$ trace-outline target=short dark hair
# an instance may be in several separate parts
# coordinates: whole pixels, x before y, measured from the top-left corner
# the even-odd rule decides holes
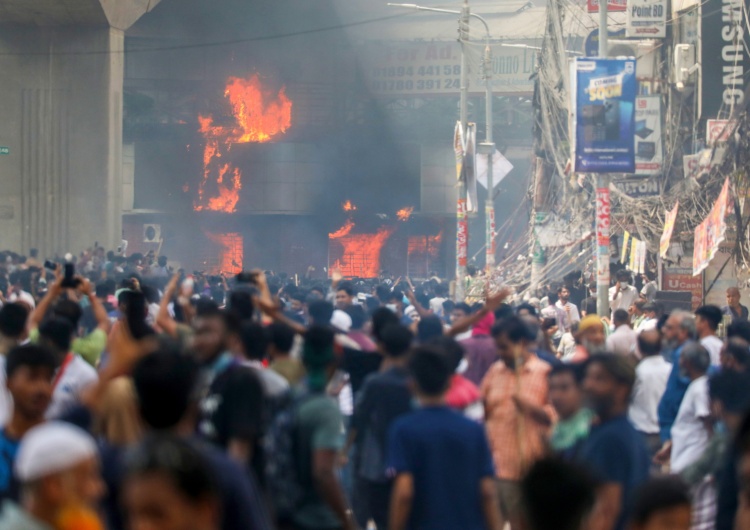
[[[750,393],[746,392],[750,384],[750,374],[737,372],[733,370],[724,370],[709,378],[709,395],[712,400],[716,400],[721,402],[725,410],[730,413],[743,414],[750,410]]]
[[[353,284],[349,282],[341,282],[338,286],[336,290],[337,291],[344,291],[349,297],[354,296],[355,293]]]
[[[661,353],[661,343],[659,340],[655,341],[647,341],[642,332],[637,336],[638,350],[642,355],[646,357],[655,355]]]
[[[425,345],[434,347],[443,351],[448,361],[451,373],[455,373],[464,357],[465,353],[464,347],[457,341],[453,338],[445,335],[436,337],[427,342]]]
[[[750,367],[750,346],[744,340],[737,337],[733,337],[728,339],[724,350],[724,354],[732,358],[741,366],[745,368]]]
[[[285,353],[291,351],[293,346],[296,333],[293,328],[292,328],[286,324],[279,322],[274,322],[268,327],[268,331],[270,343],[279,351]]]
[[[136,364],[132,373],[133,384],[137,396],[140,415],[145,424],[154,429],[160,430],[172,428],[183,418],[191,402],[196,401],[198,396],[196,392],[199,381],[199,367],[193,357],[167,351],[158,351],[141,358]]]
[[[167,256],[163,255],[160,255],[157,260],[157,262],[160,267],[164,267],[167,265],[168,261],[168,260]]]
[[[366,314],[364,308],[360,305],[352,304],[345,308],[344,311],[351,318],[352,322],[351,329],[356,330],[361,330],[364,326],[367,319]]]
[[[59,351],[66,353],[70,351],[74,329],[68,320],[57,317],[45,319],[39,327],[39,333],[40,337],[51,344]]]
[[[5,337],[12,339],[18,339],[24,334],[29,313],[28,309],[25,305],[18,303],[6,303],[0,310],[0,333]]]
[[[695,310],[695,315],[701,317],[706,320],[712,330],[715,331],[719,328],[718,327],[722,320],[723,316],[720,308],[714,305],[704,305]]]
[[[432,346],[422,346],[413,350],[409,360],[409,370],[420,392],[428,396],[435,397],[442,395],[448,388],[449,383],[452,373],[450,369],[448,360],[441,350]]]
[[[675,475],[655,477],[639,487],[635,495],[632,514],[632,522],[639,524],[645,524],[656,512],[680,506],[691,507],[691,499],[688,487],[680,477]]]
[[[589,358],[586,365],[588,367],[595,364],[600,364],[608,374],[618,383],[626,386],[631,390],[635,382],[635,371],[632,365],[623,356],[608,354],[603,354],[597,354]]]
[[[417,325],[417,332],[419,341],[424,342],[430,339],[443,335],[443,324],[440,318],[434,315],[429,315],[420,319]]]
[[[613,314],[613,322],[620,323],[629,323],[629,315],[627,311],[623,309],[616,309]]]
[[[10,379],[19,368],[25,366],[36,368],[37,367],[48,367],[52,373],[56,370],[59,364],[57,358],[53,352],[47,348],[39,345],[27,344],[28,345],[18,346],[11,349],[6,356],[5,369],[7,379]]]
[[[53,308],[53,312],[55,316],[68,320],[73,328],[77,329],[81,318],[83,314],[81,307],[79,304],[71,300],[67,300],[63,299],[58,301]]]
[[[597,483],[584,469],[574,464],[555,457],[547,457],[535,462],[521,480],[520,486],[525,515],[533,530],[577,530],[595,504]]]
[[[391,357],[403,357],[410,349],[414,336],[408,328],[400,325],[389,325],[382,330],[380,342],[386,354]]]
[[[395,313],[388,309],[383,307],[380,307],[373,312],[372,317],[372,333],[375,340],[380,341],[384,329],[391,324],[399,324],[399,320]]]
[[[519,304],[516,308],[516,314],[520,313],[522,310],[526,310],[529,314],[533,316],[537,316],[537,312],[536,308],[532,305],[528,303],[521,303],[523,304]]]
[[[631,273],[624,269],[621,269],[616,272],[616,277],[618,280],[625,279],[629,280],[632,278]]]
[[[732,338],[736,337],[741,339],[750,345],[750,322],[746,321],[737,321],[731,323],[727,328],[727,337]]]
[[[517,316],[513,316],[500,320],[493,325],[491,332],[493,337],[497,338],[503,335],[507,336],[511,343],[518,343],[522,341],[532,341],[536,339],[536,335],[532,333],[529,325],[521,318]]]
[[[315,300],[308,305],[308,312],[313,323],[320,325],[328,325],[333,315],[334,308],[332,304],[325,300]]]
[[[144,475],[162,474],[166,477],[169,483],[173,485],[180,495],[193,502],[199,502],[218,499],[220,494],[214,473],[206,457],[191,444],[175,436],[162,433],[148,437],[128,454],[125,461],[125,480]]]
[[[583,380],[584,372],[582,363],[564,363],[553,366],[548,374],[548,378],[551,378],[560,375],[568,374],[572,376],[576,384],[580,386]]]
[[[454,304],[453,310],[460,310],[469,315],[473,313],[471,306],[464,302],[459,302]]]
[[[265,357],[269,342],[267,331],[262,325],[254,322],[246,322],[241,325],[240,332],[240,337],[245,355],[248,359],[253,360],[262,361]]]

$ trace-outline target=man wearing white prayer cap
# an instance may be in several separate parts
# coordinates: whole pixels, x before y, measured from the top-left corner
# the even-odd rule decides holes
[[[103,528],[95,512],[96,504],[104,492],[104,488],[100,473],[97,447],[92,437],[84,431],[72,425],[62,422],[53,421],[42,424],[28,431],[21,443],[14,465],[16,476],[21,485],[21,506],[7,500],[0,513],[0,530],[28,530],[75,529],[98,530]]]

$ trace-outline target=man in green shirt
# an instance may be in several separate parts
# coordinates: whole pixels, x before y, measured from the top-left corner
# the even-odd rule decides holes
[[[296,456],[302,495],[301,501],[293,516],[292,526],[279,526],[299,530],[353,530],[356,526],[343,491],[336,475],[337,457],[345,443],[343,418],[336,401],[325,393],[325,389],[335,370],[336,364],[333,346],[334,334],[329,328],[313,327],[306,333],[303,351],[303,362],[307,371],[307,388],[296,412],[298,440]]]
[[[76,337],[73,341],[71,348],[73,352],[79,355],[92,366],[96,365],[107,344],[108,335],[110,324],[108,315],[101,301],[96,297],[93,285],[89,280],[79,277],[80,283],[77,291],[83,296],[87,297],[97,322],[97,327],[90,333],[84,336],[79,336],[80,322],[83,313],[79,303],[70,298],[58,300],[65,290],[62,286],[63,277],[59,276],[49,287],[48,292],[32,312],[29,318],[30,339],[31,343],[37,343],[39,338],[38,326],[51,310],[52,315],[68,320],[76,331]]]
[[[553,367],[548,376],[549,384],[549,398],[559,417],[559,421],[555,426],[551,435],[550,444],[552,450],[564,458],[572,460],[575,456],[581,444],[588,436],[593,413],[583,406],[583,395],[581,385],[583,374],[581,366],[574,364],[564,364]]]

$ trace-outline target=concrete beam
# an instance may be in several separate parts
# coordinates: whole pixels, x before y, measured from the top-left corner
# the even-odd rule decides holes
[[[46,27],[69,26],[87,27],[108,25],[119,30],[126,30],[142,16],[159,4],[160,0],[0,0],[0,20],[1,24]]]
[[[103,10],[111,27],[124,31],[130,28],[141,16],[150,11],[160,3],[160,0],[99,0]]]

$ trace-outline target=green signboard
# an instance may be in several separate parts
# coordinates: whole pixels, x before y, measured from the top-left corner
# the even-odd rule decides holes
[[[10,147],[0,146],[0,155],[9,155],[10,153]]]

